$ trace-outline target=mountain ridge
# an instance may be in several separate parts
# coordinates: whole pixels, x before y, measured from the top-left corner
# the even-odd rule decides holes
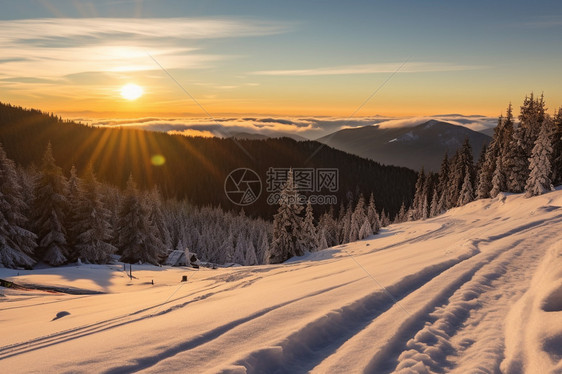
[[[376,124],[357,128],[340,130],[316,140],[337,149],[388,165],[402,166],[417,170],[423,167],[430,171],[438,171],[442,159],[446,152],[451,156],[461,145],[467,136],[472,146],[474,158],[477,159],[483,146],[488,143],[491,139],[488,135],[457,125],[435,119],[431,119],[421,124],[410,127],[382,127]]]

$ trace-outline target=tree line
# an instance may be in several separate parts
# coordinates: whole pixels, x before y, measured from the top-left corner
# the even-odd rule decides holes
[[[532,93],[525,98],[520,110],[519,123],[515,122],[512,105],[508,106],[505,116],[500,116],[491,141],[483,150],[476,164],[473,159],[470,143],[466,140],[462,147],[450,158],[445,154],[439,173],[425,173],[423,169],[418,174],[413,202],[409,209],[403,204],[395,220],[399,222],[422,219],[439,215],[451,208],[464,205],[476,199],[493,198],[502,192],[520,193],[524,192],[527,197],[543,194],[562,182],[562,107],[550,115],[547,111],[543,95],[537,98]]]

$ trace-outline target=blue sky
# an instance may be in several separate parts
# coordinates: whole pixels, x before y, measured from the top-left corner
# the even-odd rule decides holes
[[[150,53],[211,112],[219,114],[349,115],[407,59],[405,66],[363,107],[358,115],[412,116],[450,113],[499,115],[511,100],[516,106],[530,91],[543,92],[552,110],[562,104],[560,67],[562,63],[562,1],[291,1],[165,1],[145,0],[85,1],[18,1],[1,1],[0,29],[6,36],[0,38],[5,57],[0,62],[0,100],[60,112],[94,112],[100,115],[160,115],[166,113],[197,115],[197,109],[146,54]],[[135,103],[123,102],[116,91],[128,81],[141,85],[147,94]]]

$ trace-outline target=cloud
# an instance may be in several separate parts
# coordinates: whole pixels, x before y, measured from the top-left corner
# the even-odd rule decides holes
[[[233,56],[204,53],[198,48],[188,46],[189,42],[202,39],[233,38],[269,35],[287,32],[290,27],[286,24],[254,20],[177,18],[126,19],[122,18],[91,18],[73,19],[67,18],[47,19],[8,20],[0,20],[0,48],[3,52],[0,61],[0,77],[24,77],[31,74],[35,77],[47,78],[87,72],[113,72],[158,70],[158,66],[149,57],[148,52],[157,59],[168,69],[188,69],[212,67],[214,62],[228,58]]]
[[[363,74],[388,73],[394,72],[403,62],[385,63],[357,65],[347,65],[328,67],[323,67],[308,69],[286,70],[270,70],[258,71],[251,73],[257,75],[280,76],[315,76],[338,75]],[[473,70],[486,68],[484,66],[470,65],[457,65],[448,63],[434,62],[408,62],[400,71],[406,73],[439,72],[454,71]]]
[[[497,124],[497,118],[481,116],[465,116],[458,114],[453,114],[449,115],[437,115],[429,117],[416,117],[397,119],[390,120],[377,123],[379,127],[384,128],[413,127],[433,119],[468,128],[474,131],[481,131],[495,127]]]
[[[469,128],[476,131],[492,128],[496,125],[498,119],[484,116],[465,116],[456,114],[425,117],[394,118],[378,117],[360,117],[352,119],[329,117],[279,117],[253,117],[235,118],[231,117],[217,118],[213,121],[207,118],[157,118],[153,117],[136,119],[96,119],[89,120],[81,119],[81,121],[95,126],[118,127],[117,126],[193,136],[206,136],[229,137],[239,133],[259,134],[272,137],[283,136],[291,134],[310,139],[316,139],[342,129],[376,125],[383,128],[412,127],[428,121],[434,119]]]

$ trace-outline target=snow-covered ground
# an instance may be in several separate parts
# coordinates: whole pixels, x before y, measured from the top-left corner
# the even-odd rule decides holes
[[[562,373],[562,244],[562,190],[527,199],[520,195],[502,195],[492,200],[481,200],[425,221],[392,225],[375,237],[294,259],[282,265],[213,269],[162,268],[134,265],[132,281],[119,265],[66,267],[29,271],[0,269],[0,278],[22,284],[46,285],[70,289],[77,294],[0,289],[0,373],[41,372],[152,372],[250,372],[315,372],[322,373],[453,372]],[[98,294],[80,294],[80,290],[94,291]],[[188,282],[179,282],[187,274]]]

